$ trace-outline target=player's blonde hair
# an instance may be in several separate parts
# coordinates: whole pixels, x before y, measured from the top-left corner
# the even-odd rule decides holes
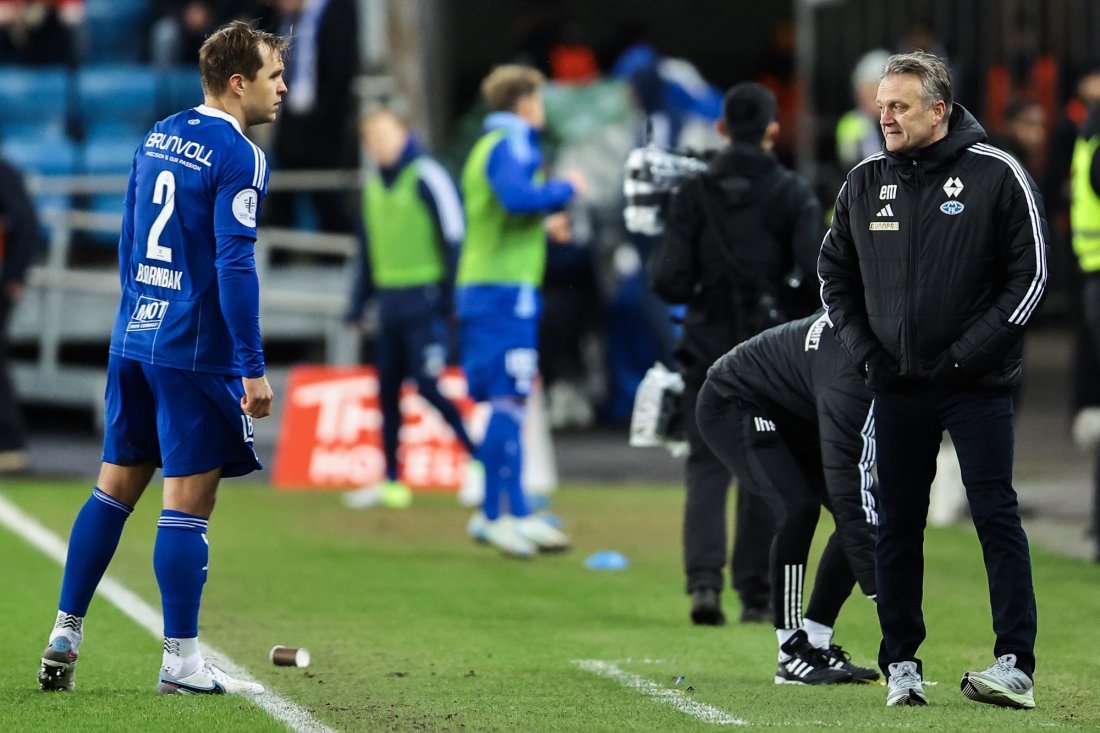
[[[509,64],[496,67],[483,81],[481,87],[482,94],[489,107],[494,111],[515,112],[520,100],[524,97],[538,92],[545,81],[544,75],[537,69],[525,65]]]
[[[259,30],[252,24],[242,21],[233,21],[223,26],[207,37],[199,52],[199,66],[202,83],[205,93],[212,96],[218,96],[225,92],[230,78],[235,74],[239,74],[252,81],[264,63],[259,51],[259,45],[266,45],[272,52],[280,57],[285,53],[288,47],[287,39],[274,34]]]

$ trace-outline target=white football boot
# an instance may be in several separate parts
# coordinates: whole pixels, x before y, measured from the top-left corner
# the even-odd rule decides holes
[[[533,543],[541,552],[560,552],[569,549],[571,543],[569,537],[559,530],[549,524],[537,515],[529,515],[529,516],[514,520],[516,532],[522,537]]]
[[[235,678],[211,662],[206,662],[194,672],[181,678],[172,677],[162,666],[159,677],[157,691],[162,694],[224,694],[255,695],[262,694],[266,689],[257,683]]]

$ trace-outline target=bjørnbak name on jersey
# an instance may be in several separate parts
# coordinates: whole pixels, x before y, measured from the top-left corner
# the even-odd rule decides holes
[[[140,296],[126,328],[127,332],[142,331],[159,329],[170,302],[144,296]]]
[[[213,151],[199,143],[184,139],[177,135],[170,135],[160,132],[151,132],[145,142],[146,154],[159,157],[197,169],[196,162],[210,168]],[[165,151],[160,154],[156,151]]]
[[[140,283],[180,291],[181,285],[182,271],[147,265],[139,264],[135,280]]]

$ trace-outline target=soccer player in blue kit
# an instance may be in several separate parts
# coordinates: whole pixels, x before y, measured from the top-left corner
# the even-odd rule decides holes
[[[164,478],[163,501],[154,550],[154,570],[161,593],[164,624],[163,660],[157,688],[163,694],[263,693],[262,685],[236,679],[203,659],[198,642],[199,607],[208,564],[207,528],[220,478],[244,475],[261,468],[253,447],[253,419],[270,415],[274,396],[267,379],[260,336],[258,286],[254,256],[257,220],[269,178],[265,156],[243,133],[251,126],[274,121],[287,88],[282,77],[286,40],[234,21],[213,33],[203,44],[199,57],[205,104],[159,121],[137,147],[128,184],[119,248],[122,294],[111,339],[106,392],[106,425],[102,467],[97,484],[72,526],[57,616],[37,677],[42,690],[72,690],[88,605],[116,549],[126,520],[159,466]]]

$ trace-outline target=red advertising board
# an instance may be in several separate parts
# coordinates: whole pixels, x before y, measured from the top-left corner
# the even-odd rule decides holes
[[[378,395],[378,379],[372,367],[298,366],[290,372],[275,455],[272,482],[277,488],[294,490],[355,488],[376,483],[384,479],[384,459],[381,440],[382,420]],[[402,421],[399,456],[401,478],[416,491],[455,491],[461,483],[467,454],[436,410],[419,395],[410,383],[405,383],[401,398]],[[475,405],[467,396],[465,381],[459,369],[449,369],[440,380],[440,392],[456,403],[465,419],[470,417]]]

